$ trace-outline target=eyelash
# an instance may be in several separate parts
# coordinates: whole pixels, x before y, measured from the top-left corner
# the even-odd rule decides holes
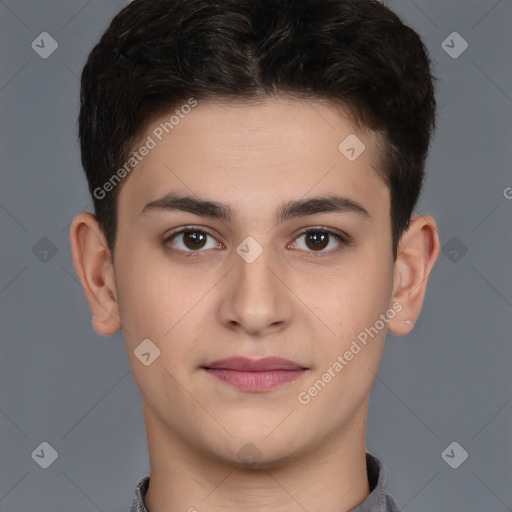
[[[300,232],[294,240],[294,241],[304,235],[308,235],[312,233],[325,233],[329,235],[329,237],[334,237],[340,244],[337,248],[329,251],[305,251],[314,255],[313,257],[323,257],[330,256],[337,253],[343,249],[343,246],[350,246],[354,244],[348,235],[343,236],[333,231],[321,226],[308,228]],[[191,226],[186,226],[175,232],[163,238],[162,243],[167,246],[171,240],[185,233],[192,231],[197,231],[212,238],[216,238],[199,226],[189,225]],[[205,252],[204,250],[192,251],[183,251],[179,249],[170,248],[171,252],[178,253],[185,257],[200,257],[200,252]]]

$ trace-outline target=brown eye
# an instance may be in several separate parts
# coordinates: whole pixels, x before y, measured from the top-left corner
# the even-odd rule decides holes
[[[314,250],[321,250],[326,248],[329,242],[329,235],[324,232],[317,231],[319,232],[312,232],[306,233],[306,245],[310,248]]]
[[[189,226],[174,233],[164,239],[164,244],[169,245],[174,252],[182,253],[187,256],[191,254],[205,252],[206,249],[215,248],[220,248],[221,244],[211,235],[203,230],[198,229]]]
[[[346,245],[350,245],[350,239],[330,230],[321,228],[314,228],[303,231],[295,241],[294,244],[300,249],[310,253],[318,253],[318,256],[326,256],[341,250],[342,246]],[[306,239],[301,243],[297,243],[302,238]],[[324,250],[329,247],[331,249]]]
[[[182,233],[183,237],[183,242],[186,247],[193,250],[200,249],[204,247],[206,241],[206,237],[205,233],[198,231],[186,231]]]

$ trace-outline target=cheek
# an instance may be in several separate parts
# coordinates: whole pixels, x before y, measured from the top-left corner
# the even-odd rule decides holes
[[[175,368],[177,361],[194,360],[195,355],[186,351],[196,351],[201,344],[190,342],[201,338],[201,328],[204,330],[206,301],[201,300],[215,283],[215,275],[206,276],[202,273],[188,271],[182,266],[173,264],[163,256],[157,258],[153,252],[151,259],[148,254],[125,251],[118,264],[116,281],[121,285],[118,289],[118,297],[122,305],[120,311],[124,334],[128,350],[132,352],[143,340],[148,338],[153,341],[160,350],[160,362],[171,371],[183,371],[183,368]]]
[[[378,317],[388,306],[390,294],[390,286],[392,275],[388,275],[388,270],[376,265],[362,263],[349,269],[345,268],[332,275],[324,288],[324,292],[319,299],[325,312],[336,321],[337,328],[365,327],[368,321],[374,322]]]
[[[389,308],[392,274],[389,270],[361,258],[361,263],[350,268],[341,269],[324,285],[324,293],[320,296],[318,305],[319,316],[334,332],[333,336],[325,336],[324,353],[321,357],[324,366],[329,367],[336,361],[337,357],[349,351],[350,367],[344,373],[353,373],[355,368],[374,368],[379,360],[386,331],[387,324],[381,325],[380,315],[385,313]]]
[[[165,267],[160,260],[151,259],[142,251],[138,252],[126,247],[118,252],[120,257],[116,262],[116,284],[120,306],[120,314],[125,336],[129,343],[136,343],[145,338],[161,338],[173,325],[175,316],[180,314],[179,308],[180,302],[176,300],[176,287],[179,287],[179,276],[172,272],[170,267]]]

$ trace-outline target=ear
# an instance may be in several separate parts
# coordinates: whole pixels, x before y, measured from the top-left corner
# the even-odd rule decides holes
[[[421,215],[411,220],[408,229],[403,235],[400,241],[394,266],[393,289],[393,302],[399,302],[402,306],[402,310],[388,324],[388,330],[397,335],[406,335],[412,330],[421,310],[425,296],[428,279],[439,254],[440,244],[437,223],[430,215]],[[403,322],[410,319],[408,324]]]
[[[92,325],[96,332],[103,336],[111,336],[121,329],[113,265],[111,258],[111,252],[108,248],[105,237],[94,215],[87,212],[82,212],[75,217],[70,227],[70,241],[74,267],[79,277],[92,312]]]

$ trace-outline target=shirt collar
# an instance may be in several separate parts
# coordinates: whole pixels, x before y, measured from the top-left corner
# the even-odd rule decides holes
[[[370,493],[363,502],[347,512],[399,512],[399,507],[392,497],[386,493],[385,487],[386,479],[386,471],[384,465],[374,456],[367,452],[366,454],[367,472],[370,489]],[[150,512],[147,507],[145,501],[145,495],[149,486],[150,476],[145,476],[137,484],[132,504],[129,512]]]
[[[386,493],[386,471],[385,467],[379,459],[367,452],[366,456],[367,472],[370,489],[370,493],[363,502],[347,512],[399,512],[399,506],[392,497]]]

